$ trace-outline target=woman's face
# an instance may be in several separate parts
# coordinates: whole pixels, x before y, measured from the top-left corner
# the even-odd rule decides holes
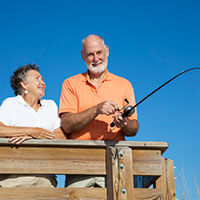
[[[26,78],[26,83],[24,83],[26,87],[25,89],[27,90],[29,96],[30,95],[31,95],[39,99],[43,97],[45,94],[45,82],[44,82],[42,77],[40,73],[38,71],[34,70],[29,70],[31,71],[28,71]]]

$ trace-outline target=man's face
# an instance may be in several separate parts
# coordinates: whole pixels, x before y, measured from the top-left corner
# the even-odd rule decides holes
[[[87,38],[84,44],[84,48],[82,52],[82,57],[86,64],[88,69],[92,74],[97,75],[98,75],[105,71],[108,61],[107,62],[108,52],[108,47],[105,46],[100,38],[96,37],[98,38]]]

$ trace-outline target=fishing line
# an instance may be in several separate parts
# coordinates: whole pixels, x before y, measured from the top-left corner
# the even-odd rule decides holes
[[[163,87],[175,79],[183,74],[188,72],[194,70],[200,69],[200,67],[195,67],[197,68],[191,68],[181,72],[170,79],[154,90],[149,94],[146,96],[136,104],[133,106],[128,105],[129,103],[127,99],[125,99],[125,100],[127,104],[121,109],[119,111],[123,110],[122,109],[125,111],[122,113],[122,117],[126,117],[130,116],[135,112],[135,108],[151,96]],[[111,127],[115,126],[115,125],[113,121],[110,125]]]

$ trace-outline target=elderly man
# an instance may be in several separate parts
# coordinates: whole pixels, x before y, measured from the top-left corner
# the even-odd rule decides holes
[[[73,76],[65,80],[62,86],[59,111],[61,118],[62,127],[67,135],[69,139],[84,140],[114,140],[116,141],[125,140],[125,136],[135,136],[138,130],[137,112],[128,118],[122,117],[122,113],[117,110],[124,106],[126,102],[124,101],[126,97],[131,105],[135,105],[135,99],[132,84],[127,80],[111,73],[107,70],[109,51],[108,46],[105,45],[103,39],[96,35],[90,35],[82,40],[82,50],[81,52],[82,58],[87,67],[87,72]],[[97,180],[92,177],[87,178],[78,176],[67,176],[67,186],[74,187],[86,187],[97,186],[104,187],[105,185],[104,177],[99,177]],[[111,128],[110,123],[114,122],[115,126]]]

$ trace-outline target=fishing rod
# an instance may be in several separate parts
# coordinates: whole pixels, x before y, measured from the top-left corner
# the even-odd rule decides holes
[[[183,74],[188,72],[194,70],[200,69],[200,67],[195,67],[197,68],[191,68],[181,72],[182,73],[180,73],[176,75],[154,90],[149,94],[141,100],[136,104],[133,106],[129,105],[128,106],[129,102],[126,98],[125,101],[127,104],[122,108],[117,110],[119,111],[124,110],[122,114],[122,117],[126,117],[130,116],[135,113],[135,108],[148,98],[159,90],[166,85],[175,79]],[[112,127],[116,126],[115,125],[113,121],[110,125]]]

